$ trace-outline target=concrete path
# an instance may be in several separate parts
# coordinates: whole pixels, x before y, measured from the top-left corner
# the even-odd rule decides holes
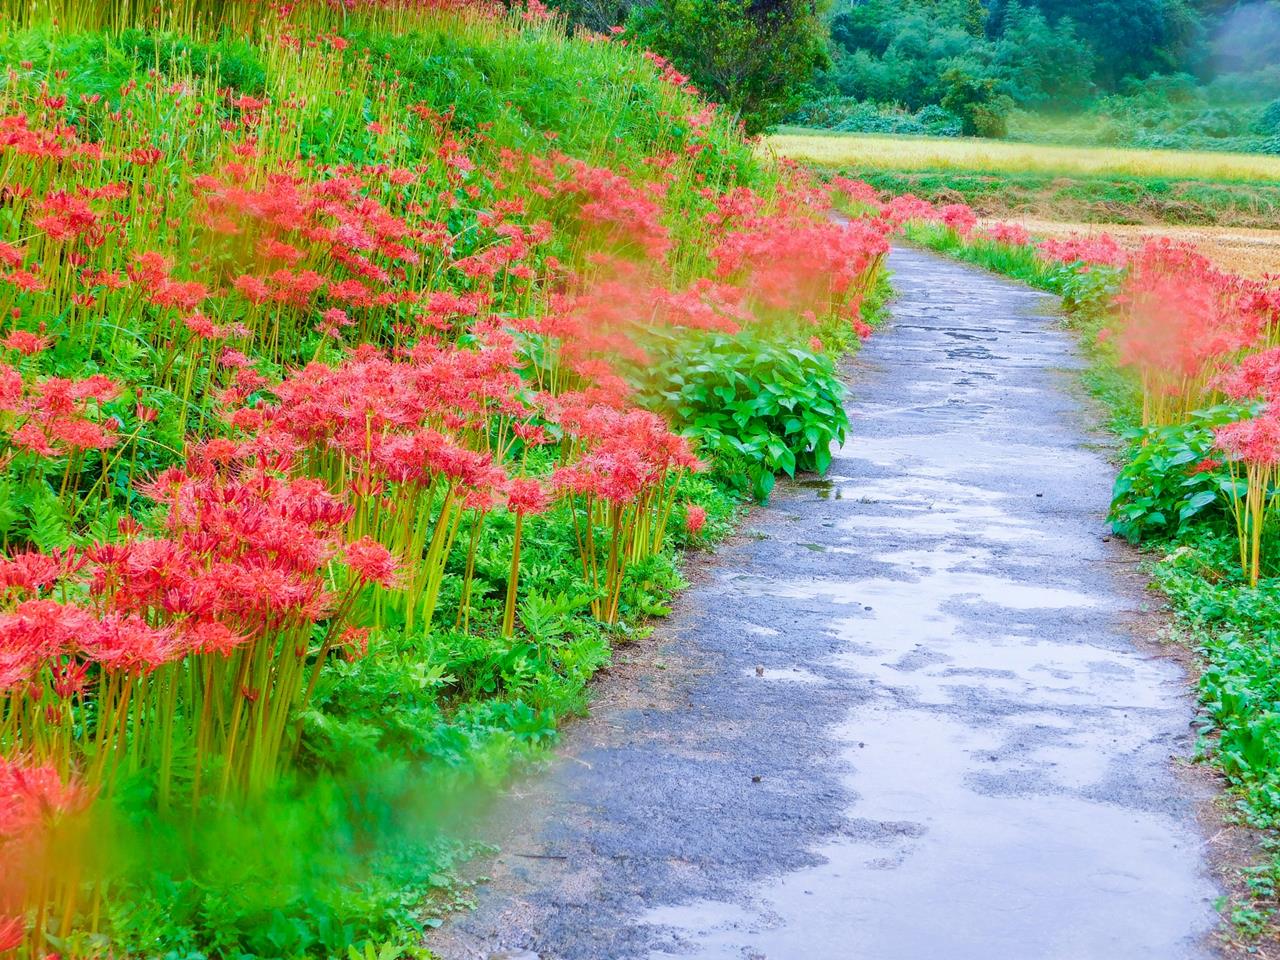
[[[713,960],[1166,960],[1211,957],[1215,897],[1190,788],[1172,772],[1171,757],[1187,754],[1192,709],[1179,668],[1133,643],[1153,626],[1131,556],[1108,539],[1103,517],[1113,474],[1079,399],[1073,341],[1047,313],[1047,297],[921,251],[897,250],[891,261],[899,294],[890,323],[859,356],[852,385],[853,434],[824,481],[793,486],[757,515],[746,536],[720,553],[663,628],[665,663],[570,729],[561,763],[506,804],[510,833],[476,912],[461,916],[429,943],[445,960],[497,956],[574,960],[686,957]]]

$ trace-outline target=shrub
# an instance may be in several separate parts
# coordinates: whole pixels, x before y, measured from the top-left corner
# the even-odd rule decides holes
[[[963,134],[968,135],[998,138],[1007,135],[1007,120],[1014,103],[1007,95],[1000,93],[998,81],[993,78],[976,76],[968,72],[965,67],[957,66],[944,73],[941,79],[947,90],[941,101],[941,106],[961,119]]]
[[[961,124],[958,118],[937,105],[930,105],[915,114],[899,108],[879,105],[853,98],[832,96],[809,103],[789,116],[787,121],[804,126],[848,132],[911,135],[960,136]]]
[[[1256,123],[1257,132],[1266,136],[1280,136],[1280,99],[1276,99],[1267,104],[1261,112]]]
[[[1130,433],[1130,453],[1116,479],[1110,514],[1113,529],[1133,543],[1175,535],[1192,519],[1214,518],[1225,521],[1235,483],[1225,463],[1215,457],[1214,427],[1236,421],[1249,412],[1244,407],[1223,405],[1192,413],[1188,422],[1173,425],[1141,428]]]
[[[828,63],[825,30],[812,4],[802,0],[773,0],[767,4],[748,0],[657,0],[632,12],[629,23],[639,43],[671,60],[678,69],[688,74],[699,89],[737,114],[751,135],[773,125],[797,107],[817,70]]]
[[[644,385],[645,404],[667,415],[675,427],[697,440],[700,452],[713,455],[727,481],[763,500],[771,493],[777,472],[793,476],[799,471],[825,472],[831,460],[830,444],[843,442],[849,423],[842,404],[844,390],[831,359],[825,354],[751,336],[715,336],[653,368]]]

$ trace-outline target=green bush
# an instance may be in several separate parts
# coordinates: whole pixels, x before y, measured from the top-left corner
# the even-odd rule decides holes
[[[1198,682],[1206,718],[1201,733],[1217,732],[1216,741],[1205,741],[1226,774],[1242,792],[1250,820],[1260,826],[1280,827],[1280,700],[1275,679],[1280,676],[1280,592],[1274,579],[1250,588],[1240,577],[1234,534],[1200,533],[1195,540],[1167,555],[1154,569],[1158,585],[1171,598],[1184,624],[1190,628],[1207,662]],[[1280,877],[1279,859],[1270,868]]]
[[[656,0],[633,11],[628,23],[639,43],[671,60],[701,91],[738,114],[749,134],[758,133],[780,120],[798,106],[817,70],[829,64],[825,29],[813,5],[805,0],[774,0],[768,4],[744,0]]]
[[[961,131],[960,119],[937,105],[929,105],[915,114],[899,108],[884,106],[847,97],[833,96],[808,103],[788,117],[789,122],[808,127],[846,132],[909,135],[959,136]]]
[[[1255,126],[1257,132],[1266,136],[1275,136],[1280,135],[1280,99],[1276,99],[1267,104],[1261,112]]]
[[[1109,518],[1115,531],[1132,542],[1177,535],[1192,519],[1216,518],[1225,522],[1236,481],[1222,461],[1214,458],[1213,428],[1242,418],[1249,413],[1249,408],[1223,405],[1192,413],[1187,424],[1143,428],[1130,433],[1130,452],[1116,479]]]
[[[1014,105],[1011,98],[1000,91],[1000,85],[998,79],[973,74],[963,67],[957,66],[948,70],[941,78],[945,91],[940,104],[942,108],[961,118],[962,132],[966,135],[999,138],[1007,135],[1007,119]]]
[[[763,500],[771,494],[777,472],[793,476],[799,471],[824,473],[831,461],[831,444],[844,441],[849,422],[842,404],[844,389],[829,356],[742,333],[735,336],[713,335],[658,363],[648,374],[642,387],[645,405],[668,416],[677,428],[698,439],[702,454],[713,456],[718,470],[730,484]]]

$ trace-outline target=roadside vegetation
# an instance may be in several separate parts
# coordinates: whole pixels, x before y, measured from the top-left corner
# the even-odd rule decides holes
[[[747,497],[767,497],[776,475],[826,468],[829,442],[846,431],[836,359],[860,339],[882,293],[886,224],[870,218],[832,223],[827,189],[756,158],[733,116],[708,105],[667,61],[601,35],[567,39],[562,22],[534,0],[524,7],[301,3],[33,4],[0,0],[0,917],[0,956],[392,957],[418,953],[418,933],[450,899],[451,822],[554,740],[559,722],[585,708],[588,681],[680,588],[679,554],[722,537]]]
[[[1038,240],[1017,224],[978,225],[975,213],[963,204],[939,207],[906,195],[885,201],[866,183],[838,181],[852,210],[873,210],[897,225],[908,240],[1058,294],[1091,362],[1087,382],[1109,411],[1112,427],[1124,441],[1110,517],[1115,532],[1146,549],[1154,585],[1168,597],[1175,615],[1174,636],[1199,658],[1200,748],[1229,784],[1230,817],[1262,831],[1261,858],[1239,878],[1245,894],[1231,904],[1230,914],[1243,937],[1276,930],[1280,837],[1280,709],[1276,688],[1280,667],[1280,490],[1280,296],[1273,281],[1243,278],[1217,268],[1190,245],[1159,238],[1130,250],[1105,233]]]

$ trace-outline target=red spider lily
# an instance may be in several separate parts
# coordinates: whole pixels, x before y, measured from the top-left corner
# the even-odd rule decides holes
[[[75,781],[65,777],[51,766],[17,762],[0,757],[0,860],[6,867],[0,874],[0,954],[27,946],[32,956],[40,956],[47,947],[46,930],[51,925],[62,938],[69,934],[78,896],[79,864],[76,859],[84,824],[82,815],[92,799],[92,793]]]
[[[1117,300],[1120,309],[1113,334],[1121,363],[1136,368],[1144,383],[1144,422],[1171,423],[1204,398],[1220,367],[1259,339],[1268,320],[1254,309],[1254,302],[1242,294],[1241,282],[1222,273],[1188,247],[1163,241],[1149,241],[1134,257]]]
[[[360,580],[390,589],[399,583],[399,565],[391,552],[371,538],[366,537],[347,545],[345,552],[346,564]]]
[[[977,215],[968,204],[948,204],[939,209],[938,214],[942,223],[953,230],[962,237],[967,237],[977,224]]]
[[[1188,473],[1194,475],[1212,472],[1219,469],[1223,465],[1222,461],[1211,457],[1207,457],[1195,463]]]
[[[839,176],[831,179],[829,187],[833,194],[843,196],[848,202],[878,216],[881,210],[881,204],[879,192],[866,181]]]
[[[13,269],[20,268],[24,262],[26,254],[24,249],[9,243],[0,241],[0,265]]]
[[[1280,418],[1268,411],[1257,416],[1217,427],[1214,432],[1216,446],[1225,452],[1233,474],[1238,479],[1243,474],[1245,491],[1242,497],[1238,492],[1239,484],[1232,486],[1232,503],[1239,539],[1241,568],[1249,577],[1251,585],[1256,585],[1260,575],[1262,529],[1276,501],[1275,483],[1280,462]]]
[[[643,411],[618,411],[611,407],[592,403],[585,397],[562,397],[548,403],[550,414],[581,451],[575,461],[555,471],[554,484],[570,502],[585,579],[599,592],[592,608],[599,619],[616,623],[621,589],[627,564],[661,549],[674,500],[674,482],[680,471],[701,469],[685,438],[672,434],[660,417]],[[602,558],[595,536],[596,524],[605,524],[610,535]]]
[[[685,517],[685,528],[690,535],[696,536],[701,532],[705,525],[707,517],[705,508],[695,504],[690,504],[686,506]]]
[[[87,244],[94,245],[102,243],[105,235],[98,216],[84,199],[62,190],[53,190],[44,198],[39,214],[34,221],[34,226],[45,234],[50,240],[64,242],[81,239]]]
[[[992,242],[1012,246],[1024,246],[1030,244],[1031,240],[1029,232],[1022,226],[1018,224],[1001,222],[992,224],[982,230],[981,235]]]
[[[508,424],[533,412],[517,397],[520,384],[510,341],[496,334],[479,350],[458,350],[423,341],[399,363],[369,350],[336,369],[314,363],[275,389],[281,402],[261,428],[273,436],[284,435],[307,451],[308,462],[337,489],[352,490],[358,495],[347,532],[353,539],[370,536],[409,564],[404,586],[381,599],[402,609],[409,624],[430,625],[443,580],[445,565],[469,502],[485,499],[506,482],[498,462],[514,440]],[[393,489],[395,509],[379,509],[379,502]],[[503,423],[496,435],[490,426]]]
[[[644,51],[643,56],[648,60],[658,69],[662,80],[676,88],[696,95],[698,92],[696,87],[692,85],[689,77],[676,70],[669,60],[651,51]]]
[[[0,589],[35,595],[50,588],[56,581],[76,567],[76,561],[74,552],[46,554],[34,551],[17,552],[6,558],[0,558]]]
[[[1098,233],[1087,235],[1074,234],[1065,238],[1050,238],[1040,241],[1037,247],[1041,256],[1048,260],[1068,264],[1088,264],[1121,268],[1128,264],[1130,255],[1109,233]]]
[[[1215,428],[1215,441],[1217,446],[1236,460],[1266,468],[1272,468],[1280,464],[1280,419],[1273,415],[1262,414],[1256,417],[1245,419]]]
[[[47,458],[66,458],[60,492],[63,497],[70,495],[74,469],[90,451],[106,451],[118,443],[118,421],[103,415],[102,406],[116,398],[120,391],[119,385],[105,377],[97,375],[78,381],[57,377],[36,381],[26,379],[13,367],[0,363],[0,431],[6,432],[13,453],[25,463]]]
[[[882,228],[871,222],[798,221],[789,215],[752,217],[748,222],[730,229],[712,252],[720,277],[731,278],[747,289],[753,302],[766,315],[799,316],[807,312],[820,317],[835,316],[862,297],[874,282],[889,245]]]
[[[672,247],[669,232],[662,222],[662,187],[655,183],[637,184],[624,175],[607,168],[594,167],[557,151],[545,158],[506,152],[503,165],[511,172],[524,163],[531,179],[533,192],[551,201],[561,198],[569,200],[567,214],[584,234],[584,241],[597,251],[606,250],[617,256],[661,262]]]
[[[25,356],[33,356],[48,348],[53,343],[51,338],[21,330],[14,330],[7,334],[0,343],[7,349],[12,350]]]
[[[1225,394],[1235,400],[1263,399],[1270,403],[1280,400],[1280,348],[1272,348],[1247,355],[1217,380],[1216,385]]]
[[[881,209],[880,216],[888,224],[898,227],[910,222],[938,222],[942,216],[934,205],[911,194],[903,194],[892,197]]]
[[[26,922],[24,917],[0,917],[0,954],[16,950],[25,942],[26,932]]]

